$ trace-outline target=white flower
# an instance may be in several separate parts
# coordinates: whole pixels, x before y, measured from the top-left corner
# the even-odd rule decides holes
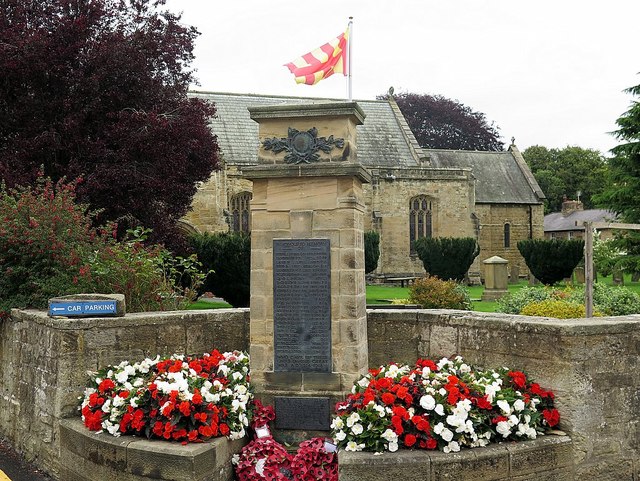
[[[347,426],[351,428],[353,425],[359,421],[360,421],[360,417],[359,414],[354,412],[348,417],[346,422]]]
[[[447,393],[446,389],[442,388],[440,388],[438,392],[439,392],[439,394],[443,396],[447,395]]]
[[[363,377],[356,383],[361,387],[365,388],[369,386],[370,381],[368,377]]]
[[[239,454],[233,454],[231,460],[233,465],[237,465],[239,462],[240,458]]]
[[[437,404],[434,410],[438,415],[443,416],[444,414],[444,406],[441,404]]]
[[[501,410],[503,414],[508,415],[512,414],[511,413],[511,407],[507,401],[503,400],[498,400],[496,403]]]
[[[514,410],[519,412],[523,410],[524,410],[525,406],[524,400],[518,399],[514,402],[513,406]]]
[[[390,442],[387,447],[390,452],[396,452],[398,449],[398,443],[396,442]]]
[[[351,432],[355,435],[357,436],[363,432],[363,426],[359,423],[355,423],[351,428]]]
[[[464,373],[468,373],[471,372],[471,367],[464,363],[459,367],[460,372]]]
[[[335,435],[335,439],[338,441],[342,441],[346,438],[346,434],[344,431],[340,430]]]
[[[342,419],[343,418],[337,417],[333,419],[333,420],[330,427],[335,430],[339,430],[343,428],[344,427],[344,423]]]
[[[349,441],[345,449],[347,451],[354,451],[352,452],[360,451],[364,448],[364,444],[358,444],[354,441]]]
[[[502,421],[498,422],[496,427],[496,431],[504,437],[502,438],[504,438],[508,437],[511,433],[511,431],[509,425],[506,421]]]
[[[447,441],[445,442],[450,442],[453,438],[453,432],[447,428],[444,428],[440,434],[443,440]]]
[[[456,441],[452,441],[448,443],[448,445],[443,448],[444,453],[455,452],[459,452],[460,450],[460,446]]]
[[[395,442],[397,443],[397,439],[398,439],[397,435],[393,430],[389,429],[387,429],[381,436],[382,438],[386,440],[390,443]]]
[[[421,407],[426,410],[433,410],[436,406],[436,402],[432,395],[426,395],[421,397],[420,402]]]
[[[440,435],[444,429],[444,427],[443,423],[440,422],[433,427],[433,430],[435,434]]]

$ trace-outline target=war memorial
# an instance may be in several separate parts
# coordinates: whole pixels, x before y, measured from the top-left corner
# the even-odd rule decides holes
[[[453,453],[408,450],[380,455],[358,452],[338,452],[340,481],[370,481],[400,477],[407,480],[635,480],[640,476],[640,370],[640,315],[567,320],[447,310],[366,309],[363,242],[364,216],[363,186],[372,178],[357,156],[356,126],[367,120],[357,103],[264,106],[250,109],[251,118],[259,124],[259,164],[245,170],[253,184],[252,215],[251,309],[125,314],[121,308],[108,317],[51,316],[46,311],[14,310],[10,319],[0,324],[0,431],[18,450],[61,481],[93,481],[116,480],[232,481],[231,458],[246,441],[220,438],[205,443],[185,445],[133,437],[112,437],[87,431],[79,420],[78,403],[89,371],[125,360],[176,353],[203,353],[212,349],[249,351],[255,396],[276,408],[275,436],[293,443],[319,433],[327,435],[334,404],[348,394],[354,381],[370,367],[391,362],[414,362],[417,358],[461,355],[472,364],[524,369],[556,394],[556,405],[561,414],[560,432],[522,443],[504,443]]]

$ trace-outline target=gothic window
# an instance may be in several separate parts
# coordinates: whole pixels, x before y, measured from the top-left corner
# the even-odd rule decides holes
[[[511,227],[509,223],[505,223],[504,228],[504,247],[509,249],[510,245],[510,227]]]
[[[230,227],[232,231],[250,233],[250,202],[252,195],[250,192],[242,192],[231,197],[230,206]]]
[[[415,247],[415,241],[420,238],[425,237],[432,237],[433,233],[432,222],[432,202],[427,196],[421,195],[411,199],[409,205],[409,227],[410,231],[409,235],[410,243],[410,252],[412,255],[416,254]]]

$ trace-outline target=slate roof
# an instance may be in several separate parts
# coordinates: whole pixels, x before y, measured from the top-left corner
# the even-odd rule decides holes
[[[358,126],[357,144],[359,161],[369,168],[471,168],[476,179],[476,203],[540,204],[544,196],[517,149],[504,152],[489,152],[421,149],[396,104],[385,100],[356,100],[366,116],[363,126]],[[258,124],[250,119],[248,107],[269,105],[335,102],[339,99],[325,99],[247,94],[219,93],[192,91],[189,95],[213,101],[217,109],[217,117],[210,122],[213,133],[217,135],[224,161],[229,164],[250,165],[257,163],[258,139]]]
[[[586,210],[576,210],[565,216],[560,212],[553,213],[549,214],[544,217],[544,232],[551,232],[583,230],[582,223],[587,221],[596,222],[606,222],[615,221],[617,216],[614,212],[608,210],[598,209],[590,209]]]
[[[209,100],[215,103],[217,110],[217,117],[211,123],[213,133],[217,135],[225,162],[233,164],[257,164],[258,140],[258,124],[250,119],[248,107],[267,105],[335,102],[337,99],[320,99],[293,97],[203,92],[194,91],[189,95]],[[356,100],[366,115],[364,124],[357,127],[357,140],[358,158],[361,163],[369,167],[396,167],[400,166],[413,167],[418,166],[421,153],[417,152],[407,140],[393,110],[388,102],[375,100]]]
[[[509,151],[476,151],[425,149],[433,167],[466,167],[471,168],[476,179],[476,203],[482,203],[539,204],[545,197],[527,166],[523,166],[524,160],[516,158],[521,154]]]

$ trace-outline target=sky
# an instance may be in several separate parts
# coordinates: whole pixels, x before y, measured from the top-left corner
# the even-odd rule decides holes
[[[349,16],[353,16],[353,99],[373,99],[393,86],[396,92],[439,94],[455,100],[485,114],[488,121],[497,124],[506,146],[513,136],[520,151],[535,144],[557,149],[572,146],[596,149],[605,154],[620,141],[608,133],[616,130],[615,120],[626,111],[634,98],[622,90],[640,83],[639,0],[325,0],[315,1],[269,0],[167,0],[167,8],[182,15],[183,23],[197,27],[201,34],[196,41],[194,66],[199,85],[191,86],[193,90],[346,99],[347,91],[345,78],[337,73],[313,86],[297,85],[284,64],[328,42],[346,29]]]

